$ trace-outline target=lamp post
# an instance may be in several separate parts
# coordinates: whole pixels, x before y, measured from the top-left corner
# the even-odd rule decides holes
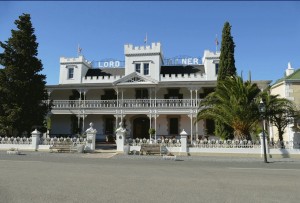
[[[259,109],[260,115],[262,119],[262,128],[263,144],[264,160],[265,163],[269,163],[267,162],[266,147],[265,137],[265,133],[264,130],[265,132],[264,120],[264,116],[266,109],[265,105],[262,100],[261,100],[259,104]]]

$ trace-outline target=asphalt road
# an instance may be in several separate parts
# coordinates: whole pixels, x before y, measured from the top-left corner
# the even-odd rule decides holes
[[[249,158],[203,157],[192,158],[188,157],[178,157],[179,161],[164,160],[160,157],[142,156],[130,156],[107,154],[66,154],[33,152],[22,155],[7,155],[1,151],[0,156],[0,203],[12,203],[73,202],[192,202],[277,202],[300,202],[299,192],[300,184],[300,160],[284,159],[273,160],[267,164],[263,163],[261,159]]]

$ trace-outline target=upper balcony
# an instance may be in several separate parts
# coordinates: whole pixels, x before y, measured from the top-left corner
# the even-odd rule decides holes
[[[196,110],[201,100],[199,99],[124,99],[122,100],[53,100],[52,111],[57,112],[64,110],[71,110],[75,111],[86,110],[94,112],[102,113],[111,110],[112,112],[116,110],[126,110],[132,112],[144,110],[172,111],[177,112],[175,111],[182,112],[188,112],[191,110]]]

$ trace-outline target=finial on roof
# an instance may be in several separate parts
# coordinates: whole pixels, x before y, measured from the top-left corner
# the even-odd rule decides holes
[[[292,63],[288,62],[288,69],[292,69],[291,64]]]

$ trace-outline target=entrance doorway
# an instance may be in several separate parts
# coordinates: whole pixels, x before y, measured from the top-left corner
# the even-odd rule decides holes
[[[149,133],[148,133],[150,126],[150,121],[148,117],[139,117],[133,120],[133,138],[138,138],[142,139],[144,138],[149,139]]]

